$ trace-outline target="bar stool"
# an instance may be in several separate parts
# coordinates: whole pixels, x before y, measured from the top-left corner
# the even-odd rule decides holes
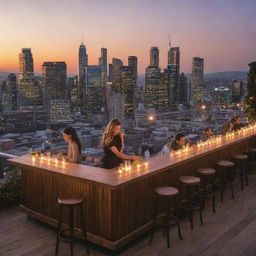
[[[84,212],[83,207],[84,199],[58,199],[59,213],[58,225],[57,232],[57,239],[56,244],[55,255],[58,255],[58,251],[59,243],[60,240],[64,242],[70,243],[71,252],[71,256],[73,256],[73,242],[77,241],[79,239],[74,236],[74,227],[73,223],[74,219],[74,210],[75,206],[80,208],[81,220],[82,227],[84,238],[84,239],[86,246],[87,254],[89,254],[89,249],[87,241],[87,234],[84,221]],[[62,211],[65,207],[69,209],[69,227],[61,230],[62,216]]]
[[[193,176],[183,176],[179,177],[179,188],[181,192],[183,187],[185,187],[186,191],[186,199],[181,201],[181,208],[188,212],[188,214],[191,224],[191,230],[193,229],[194,225],[193,221],[193,217],[194,207],[199,207],[200,215],[200,219],[201,225],[203,225],[202,210],[202,201],[200,197],[200,178]]]
[[[223,196],[224,190],[227,186],[228,183],[230,186],[231,191],[232,195],[232,199],[236,198],[234,197],[233,182],[235,177],[234,168],[235,164],[232,162],[224,160],[223,160],[216,162],[216,168],[220,173],[220,179],[217,179],[214,185],[221,188],[221,202],[223,202]]]
[[[159,187],[155,189],[155,209],[154,222],[154,226],[159,225],[164,227],[164,234],[166,230],[167,244],[168,249],[170,246],[169,233],[169,229],[171,225],[177,225],[178,229],[179,239],[183,240],[181,233],[181,231],[179,221],[178,205],[177,203],[179,191],[175,188],[173,187],[168,186],[164,187]],[[162,215],[158,216],[158,198],[164,198],[167,202],[167,209],[165,214],[160,214]],[[151,236],[149,243],[150,244],[152,243],[155,231],[155,228],[153,228]],[[174,211],[172,214],[171,210],[171,206],[174,206]],[[170,204],[172,203],[173,205]]]
[[[247,161],[248,157],[246,154],[235,154],[234,156],[233,154],[231,158],[234,163],[235,163],[235,167],[236,167],[240,170],[241,188],[243,191],[244,187],[244,177],[245,179],[247,187],[248,185],[247,165]]]
[[[215,180],[216,170],[209,168],[200,168],[196,170],[196,171],[200,178],[202,182],[201,196],[203,205],[203,210],[205,207],[205,199],[212,198],[212,204],[214,214],[215,212]]]

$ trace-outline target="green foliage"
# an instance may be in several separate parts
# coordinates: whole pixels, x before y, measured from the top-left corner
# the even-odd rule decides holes
[[[256,120],[256,62],[253,62],[249,64],[250,68],[250,70],[248,74],[248,93],[246,97],[245,104],[246,102],[246,114],[249,120]]]
[[[7,176],[6,180],[4,183],[0,183],[0,209],[1,209],[20,202],[22,195],[22,184],[21,175],[19,170],[15,168],[14,168],[6,174]]]

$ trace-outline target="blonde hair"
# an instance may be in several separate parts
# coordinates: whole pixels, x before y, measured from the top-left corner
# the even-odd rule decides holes
[[[121,122],[117,119],[114,119],[110,120],[103,134],[101,142],[101,146],[104,147],[108,146],[110,144],[114,137],[114,128],[119,125],[121,125]]]

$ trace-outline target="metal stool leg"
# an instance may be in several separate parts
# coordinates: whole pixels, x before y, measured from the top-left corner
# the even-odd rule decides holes
[[[150,240],[149,243],[150,246],[153,240],[154,235],[156,226],[157,212],[157,205],[158,207],[157,199],[157,195],[155,195],[155,211],[154,220],[153,227]]]
[[[70,224],[70,237],[73,238],[73,207],[70,207],[69,210]],[[73,243],[72,241],[70,242],[71,256],[73,256]]]
[[[85,224],[84,212],[84,208],[83,205],[80,205],[80,208],[81,222],[84,235],[84,240],[86,244],[87,255],[88,254],[89,256],[89,248],[87,238],[87,232]]]
[[[61,231],[61,226],[62,212],[62,208],[61,206],[57,207],[59,208],[59,217],[58,222],[57,233],[56,246],[55,251],[55,255],[58,255],[59,241],[59,235]]]

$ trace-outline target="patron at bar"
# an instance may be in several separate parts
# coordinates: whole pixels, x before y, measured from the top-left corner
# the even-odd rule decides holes
[[[76,130],[72,127],[66,127],[63,132],[63,136],[64,140],[68,143],[68,150],[67,157],[67,161],[75,163],[80,163],[81,161],[81,144],[76,132]]]
[[[103,164],[103,168],[110,169],[118,166],[122,163],[124,159],[131,160],[140,160],[140,158],[136,156],[129,156],[125,154],[123,154],[124,144],[124,135],[121,131],[121,123],[120,121],[116,119],[112,119],[108,124],[103,134],[102,139],[102,146],[104,149],[104,156],[102,160]]]
[[[201,137],[202,141],[206,141],[214,135],[211,128],[209,127],[207,128],[203,131],[203,132]]]
[[[185,144],[185,135],[181,133],[178,133],[175,138],[175,140],[170,146],[171,150],[175,150],[173,151],[179,150],[183,148]]]
[[[241,117],[240,116],[236,116],[234,119],[233,125],[233,129],[231,130],[236,131],[242,128],[243,126],[244,128],[244,124],[242,123],[241,122]]]

